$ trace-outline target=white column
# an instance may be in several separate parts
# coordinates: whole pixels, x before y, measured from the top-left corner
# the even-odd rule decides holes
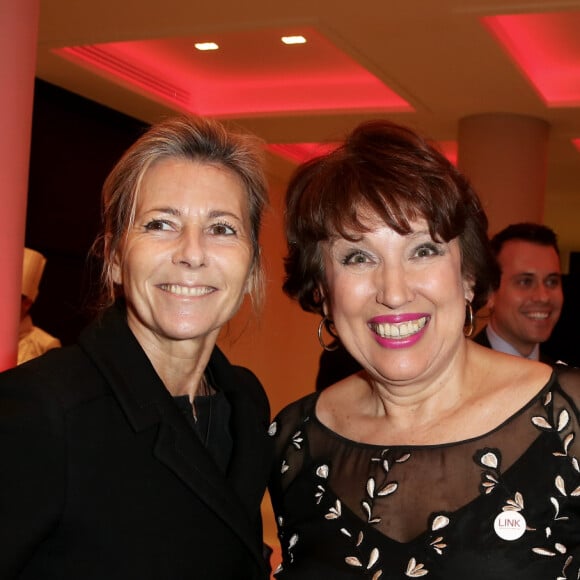
[[[39,0],[0,0],[0,167],[1,171],[0,188],[0,203],[2,219],[0,230],[0,269],[2,276],[0,287],[0,371],[15,365],[17,353],[17,344],[20,310],[21,274],[25,229],[32,117],[39,11]]]

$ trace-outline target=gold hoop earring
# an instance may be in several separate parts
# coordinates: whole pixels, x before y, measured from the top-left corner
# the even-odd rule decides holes
[[[317,335],[319,343],[324,350],[330,352],[337,350],[339,345],[337,344],[332,345],[332,346],[325,344],[322,335],[323,329],[325,328],[331,336],[335,339],[339,338],[332,329],[332,322],[325,315],[321,320],[318,327]]]
[[[472,306],[470,301],[466,300],[466,313],[464,326],[463,331],[465,337],[471,337],[475,329],[475,319]]]

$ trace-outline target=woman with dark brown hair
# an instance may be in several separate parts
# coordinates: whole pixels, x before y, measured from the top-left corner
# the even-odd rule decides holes
[[[285,291],[306,310],[322,316],[318,337],[323,341],[327,330],[337,338],[363,370],[290,405],[278,415],[270,428],[277,448],[271,489],[284,559],[275,577],[287,580],[372,578],[385,580],[424,577],[436,579],[535,580],[578,577],[580,536],[580,481],[576,435],[579,430],[580,375],[571,369],[555,373],[549,366],[494,352],[465,338],[473,332],[473,312],[485,303],[488,293],[497,283],[498,271],[487,241],[487,219],[479,200],[465,178],[434,147],[411,130],[380,120],[356,127],[340,148],[297,169],[287,193],[287,253]]]

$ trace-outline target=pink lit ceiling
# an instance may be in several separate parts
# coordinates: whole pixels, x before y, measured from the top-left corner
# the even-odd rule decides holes
[[[441,141],[437,143],[441,151],[453,165],[457,165],[458,153],[458,145],[456,141]]]
[[[339,143],[295,143],[293,144],[270,144],[268,147],[272,152],[297,164],[305,162],[315,157],[326,154],[331,151],[339,145]],[[457,142],[453,141],[441,141],[435,144],[439,149],[447,158],[452,163],[456,166],[458,153],[457,148]]]
[[[483,18],[483,22],[496,37],[511,57],[521,69],[549,107],[575,107],[580,105],[580,11],[536,14],[499,15]]]
[[[293,144],[271,144],[268,147],[272,152],[293,162],[299,164],[330,152],[338,146],[338,143],[295,143]]]
[[[396,112],[413,111],[412,106],[379,79],[339,49],[315,28],[305,27],[299,30],[277,29],[244,30],[217,34],[202,38],[173,38],[66,47],[55,50],[57,54],[88,68],[116,82],[180,110],[203,115],[222,117],[288,112],[329,111],[361,111]],[[309,40],[306,44],[285,46],[279,37],[289,34],[301,34]],[[213,41],[219,45],[219,50],[203,52],[194,49],[194,42]]]

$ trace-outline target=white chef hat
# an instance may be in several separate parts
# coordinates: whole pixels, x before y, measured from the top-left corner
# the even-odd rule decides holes
[[[39,286],[43,273],[46,262],[46,258],[40,253],[34,250],[28,248],[24,248],[23,266],[22,275],[22,294],[34,302],[38,294]]]

